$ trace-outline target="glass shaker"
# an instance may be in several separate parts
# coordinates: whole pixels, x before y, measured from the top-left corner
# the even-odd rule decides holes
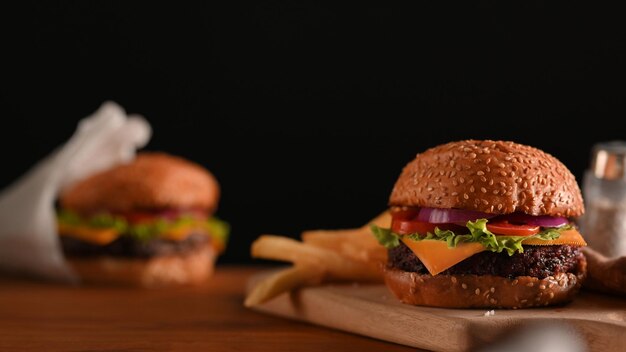
[[[613,141],[596,144],[592,149],[591,166],[585,173],[583,179],[583,195],[585,203],[585,214],[579,221],[581,231],[589,246],[609,257],[613,257],[626,255],[626,141]]]

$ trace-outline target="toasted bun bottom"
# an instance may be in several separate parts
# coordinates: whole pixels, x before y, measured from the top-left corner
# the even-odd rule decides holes
[[[161,256],[145,259],[110,257],[80,258],[67,258],[68,262],[79,276],[82,283],[93,284],[139,286],[151,288],[170,286],[202,283],[212,274],[216,257],[216,252],[210,244],[204,244],[197,249],[184,254]]]
[[[420,274],[387,268],[384,275],[386,285],[397,298],[404,303],[413,305],[455,308],[503,308],[516,309],[561,304],[570,301],[579,290],[586,275],[586,261],[581,261],[578,273],[563,273],[542,279],[536,277],[522,276],[511,279],[503,277],[490,275],[442,275],[432,276],[428,274]]]

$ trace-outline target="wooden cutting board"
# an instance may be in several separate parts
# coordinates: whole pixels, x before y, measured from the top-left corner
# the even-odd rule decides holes
[[[307,322],[409,346],[438,351],[468,351],[471,347],[495,340],[499,335],[520,324],[536,322],[564,322],[570,324],[586,339],[591,351],[615,352],[626,350],[626,300],[615,297],[583,292],[570,304],[559,307],[518,310],[496,310],[493,316],[485,316],[486,309],[447,309],[409,306],[399,303],[384,285],[342,284],[333,284],[324,286],[306,288],[282,295],[269,302],[253,308],[258,311]],[[263,274],[251,278],[248,288],[252,286]]]

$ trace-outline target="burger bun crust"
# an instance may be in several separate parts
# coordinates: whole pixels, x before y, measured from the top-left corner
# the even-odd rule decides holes
[[[67,262],[79,277],[81,283],[96,285],[123,286],[136,286],[148,288],[155,288],[185,285],[196,285],[206,281],[212,275],[217,254],[211,243],[206,243],[194,250],[183,254],[156,256],[152,258],[125,258],[105,256],[101,257],[94,257],[66,258]]]
[[[392,191],[389,202],[391,206],[400,206],[465,209],[495,214],[507,214],[515,212],[521,212],[531,215],[544,215],[570,217],[576,217],[582,215],[584,211],[582,196],[574,176],[561,162],[549,154],[535,148],[507,141],[475,140],[465,140],[437,146],[417,155],[403,170]]]
[[[503,308],[512,309],[536,307],[568,303],[579,290],[586,276],[586,260],[580,263],[577,273],[561,273],[541,279],[536,277],[525,276],[510,278],[491,275],[437,275],[421,274],[386,268],[384,274],[385,283],[392,293],[401,301],[407,304],[424,306],[454,308]]]
[[[188,209],[192,208],[205,210],[209,212],[216,209],[219,199],[220,191],[218,183],[214,176],[201,166],[182,158],[163,153],[149,152],[138,153],[136,158],[129,163],[119,165],[91,176],[79,182],[63,192],[60,198],[61,207],[81,213],[86,213],[102,211],[121,213],[136,210],[169,209]]]

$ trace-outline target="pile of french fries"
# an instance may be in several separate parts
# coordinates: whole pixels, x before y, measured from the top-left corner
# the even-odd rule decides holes
[[[286,237],[274,235],[263,235],[253,242],[251,249],[251,257],[291,262],[293,266],[277,272],[260,281],[249,293],[244,303],[248,308],[265,302],[283,293],[300,287],[318,285],[325,282],[347,281],[362,282],[381,282],[383,265],[386,261],[387,253],[385,248],[378,243],[371,233],[370,228],[372,224],[383,227],[389,227],[391,220],[389,212],[384,212],[360,228],[347,230],[322,230],[306,231],[302,233],[302,242]]]

